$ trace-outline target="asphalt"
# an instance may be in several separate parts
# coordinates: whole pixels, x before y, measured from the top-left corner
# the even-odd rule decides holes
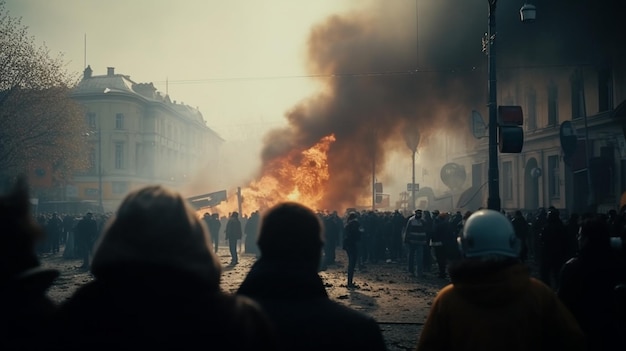
[[[419,279],[409,275],[404,264],[392,262],[384,262],[366,265],[365,269],[357,270],[354,279],[359,288],[349,290],[346,285],[346,274],[347,258],[343,250],[337,250],[336,264],[319,273],[323,280],[330,298],[340,303],[371,316],[377,320],[383,333],[388,350],[414,350],[422,326],[429,311],[432,301],[436,293],[449,282],[430,273]],[[79,268],[82,262],[80,259],[64,259],[62,253],[40,256],[42,266],[59,270],[61,274],[47,293],[52,300],[59,303],[68,298],[77,288],[93,279],[90,273]],[[253,254],[240,254],[239,265],[229,266],[230,256],[226,248],[220,248],[218,255],[223,266],[221,287],[227,293],[234,293],[256,259]]]

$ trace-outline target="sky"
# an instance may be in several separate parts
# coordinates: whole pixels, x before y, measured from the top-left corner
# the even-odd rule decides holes
[[[161,0],[57,0],[7,0],[7,8],[13,17],[20,17],[37,43],[46,45],[52,54],[62,53],[69,72],[75,72],[78,78],[87,64],[91,66],[95,75],[106,74],[107,67],[114,67],[116,72],[128,75],[136,82],[153,82],[158,90],[169,93],[172,99],[199,108],[209,125],[229,140],[248,137],[240,129],[249,127],[255,136],[270,126],[280,125],[284,120],[284,112],[304,97],[310,95],[316,88],[305,68],[306,39],[312,26],[332,14],[344,12],[363,5],[364,1],[348,0],[326,0],[304,1],[282,0],[188,0],[177,2]]]
[[[198,108],[211,128],[227,140],[222,150],[233,158],[226,169],[219,169],[231,183],[245,184],[257,170],[265,168],[294,149],[307,149],[329,134],[339,136],[329,153],[329,168],[337,177],[330,183],[339,194],[367,187],[371,173],[372,155],[377,155],[376,177],[387,185],[385,192],[395,195],[405,190],[411,175],[411,155],[399,131],[411,125],[419,126],[421,140],[418,155],[417,177],[433,188],[442,187],[437,174],[448,158],[447,144],[461,139],[456,133],[468,134],[466,128],[472,108],[485,112],[486,84],[485,56],[481,51],[481,39],[486,28],[487,3],[483,0],[466,1],[412,0],[186,0],[177,2],[161,0],[5,0],[11,16],[20,17],[37,43],[45,43],[52,53],[62,52],[69,71],[80,77],[86,64],[90,65],[94,75],[104,75],[108,66],[140,83],[154,83],[158,90],[168,93],[172,99]],[[500,59],[522,38],[539,37],[520,25],[517,2],[502,2],[499,11]],[[355,201],[351,198],[331,198],[332,202]],[[221,183],[206,191],[220,190]]]
[[[137,83],[153,82],[158,90],[169,94],[172,100],[198,108],[211,128],[217,131],[226,141],[222,150],[228,158],[238,158],[237,164],[249,166],[234,170],[223,179],[244,179],[260,165],[259,155],[263,136],[271,129],[285,125],[285,113],[301,100],[314,93],[319,88],[306,68],[307,39],[312,27],[331,15],[348,12],[362,7],[369,1],[357,0],[317,0],[313,1],[275,0],[186,0],[178,2],[162,0],[56,0],[6,0],[6,7],[12,17],[20,17],[37,44],[45,44],[53,55],[62,54],[68,70],[79,80],[86,65],[90,65],[94,75],[105,75],[108,67],[114,67],[116,73],[128,75]],[[250,150],[240,154],[233,153],[242,149]],[[217,184],[210,188],[233,185]]]

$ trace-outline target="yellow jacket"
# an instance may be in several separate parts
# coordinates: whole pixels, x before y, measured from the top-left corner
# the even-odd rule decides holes
[[[584,336],[575,319],[549,287],[530,276],[527,267],[517,262],[500,263],[465,260],[449,271],[453,282],[441,290],[435,298],[428,317],[418,341],[417,350],[482,350],[585,350]]]

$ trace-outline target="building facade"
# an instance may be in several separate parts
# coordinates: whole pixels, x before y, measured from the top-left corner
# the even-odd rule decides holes
[[[519,74],[500,84],[498,91],[498,105],[521,105],[524,112],[524,147],[520,154],[499,154],[499,179],[501,207],[506,210],[524,209],[529,210],[551,206],[571,212],[587,211],[590,205],[595,205],[598,211],[605,212],[610,209],[619,209],[621,195],[626,189],[626,145],[624,129],[626,118],[626,58],[615,58],[614,65],[600,67],[593,65],[578,66],[568,65],[557,68],[530,69],[520,70]],[[453,160],[471,171],[468,193],[459,197],[458,207],[472,209],[478,205],[486,206],[487,201],[488,143],[487,138],[474,140],[467,139],[470,152],[457,152]],[[577,142],[576,150],[570,154],[564,151],[561,140],[561,126],[568,121],[575,131]],[[475,192],[478,200],[469,205],[462,200],[472,198],[470,192]]]
[[[217,133],[207,126],[202,114],[195,108],[169,100],[169,96],[162,94],[150,83],[135,83],[129,76],[115,73],[114,68],[109,67],[106,75],[93,75],[91,68],[87,67],[81,80],[72,93],[72,98],[84,106],[90,150],[90,166],[88,170],[74,176],[73,183],[66,187],[66,196],[68,200],[97,202],[105,211],[113,211],[129,191],[151,184],[164,184],[176,189],[182,188],[197,174],[217,165],[220,146],[224,141]]]

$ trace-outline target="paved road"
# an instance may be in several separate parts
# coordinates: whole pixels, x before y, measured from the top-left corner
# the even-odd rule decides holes
[[[360,288],[350,291],[346,287],[346,271],[347,259],[343,251],[337,250],[337,264],[320,273],[331,299],[372,316],[379,322],[389,350],[411,350],[415,348],[417,338],[436,292],[448,282],[430,274],[419,281],[405,272],[404,267],[396,263],[369,264],[364,271],[356,271],[355,282]],[[90,274],[77,268],[82,262],[78,259],[63,259],[61,253],[42,257],[42,265],[60,270],[61,276],[49,290],[49,295],[54,301],[61,302],[70,296],[79,287],[92,279]],[[233,293],[239,285],[255,260],[253,255],[241,255],[239,264],[234,267],[227,266],[231,258],[225,247],[217,253],[224,267],[221,284],[223,291]]]

